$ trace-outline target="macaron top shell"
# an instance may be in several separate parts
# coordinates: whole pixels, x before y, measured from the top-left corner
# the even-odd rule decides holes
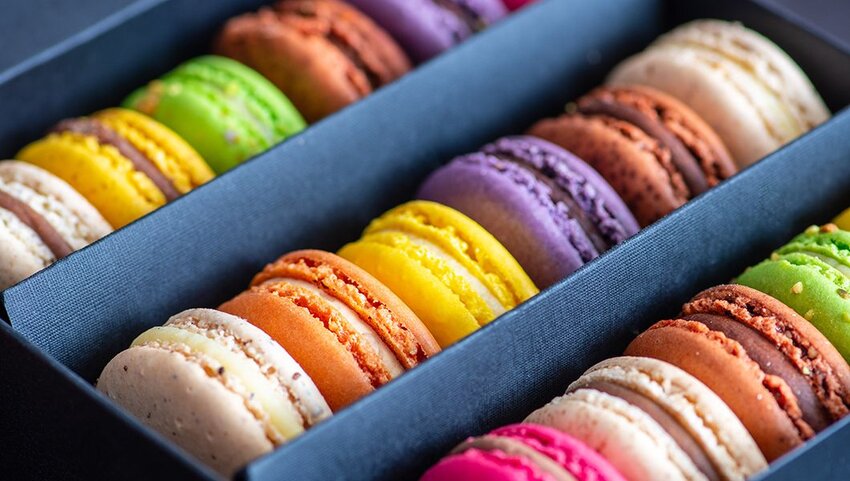
[[[484,147],[481,152],[459,157],[430,176],[420,188],[418,197],[442,203],[463,212],[493,234],[517,259],[538,286],[545,287],[551,285],[609,248],[637,232],[637,222],[611,187],[592,169],[579,159],[555,145],[532,137],[523,136],[504,138]]]
[[[122,104],[126,107],[147,114],[176,132],[197,150],[215,172],[220,173],[265,150],[305,127],[304,121],[289,101],[277,88],[255,71],[233,60],[215,56],[202,56],[186,62],[157,80],[131,94]]]
[[[482,437],[468,439],[453,450],[451,454],[429,470],[421,479],[425,481],[458,480],[552,481],[624,481],[623,477],[601,456],[576,439],[562,432],[543,426],[531,424],[516,424],[497,429]]]
[[[0,243],[3,247],[0,251],[0,291],[20,281],[58,259],[99,239],[112,231],[110,226],[90,203],[65,182],[46,171],[33,165],[18,161],[0,161]]]
[[[366,16],[346,3],[333,0],[282,0],[277,3],[256,13],[245,14],[228,21],[217,40],[215,50],[220,54],[240,61],[262,73],[285,93],[309,122],[316,122],[399,77],[411,69],[409,60],[392,38]]]
[[[361,239],[343,247],[339,254],[372,274],[396,293],[420,318],[443,347],[470,333],[535,294],[537,289],[510,253],[491,235],[479,225],[464,215],[448,207],[429,201],[412,201],[392,209],[370,223]]]
[[[759,34],[736,23],[714,20],[698,20],[681,26],[662,36],[645,51],[621,63],[609,76],[608,82],[612,84],[644,84],[663,91],[686,103],[718,132],[740,167],[745,167],[827,119],[829,112],[804,73],[781,49]]]
[[[645,356],[665,360],[683,369],[704,383],[722,398],[743,422],[769,461],[775,459],[847,413],[848,403],[847,365],[829,342],[804,319],[776,299],[743,285],[717,286],[701,293],[683,307],[680,319],[659,322],[636,338],[626,350],[626,355]]]
[[[423,62],[437,55],[443,51],[461,42],[477,31],[507,15],[507,10],[500,0],[348,0],[354,5],[368,15],[392,35],[403,47],[414,61]]]
[[[283,443],[330,415],[330,410],[309,377],[287,353],[264,333],[242,319],[209,309],[192,309],[174,316],[164,326],[152,328],[139,336],[128,349],[120,353],[107,364],[98,380],[97,388],[141,420],[226,476],[230,476],[249,461]]]
[[[298,251],[287,255],[267,267],[254,281],[251,288],[221,306],[221,310],[243,317],[265,331],[284,347],[308,372],[334,410],[340,409],[371,392],[437,352],[439,348],[434,340],[413,314],[386,288],[362,270],[333,254],[316,251]]]

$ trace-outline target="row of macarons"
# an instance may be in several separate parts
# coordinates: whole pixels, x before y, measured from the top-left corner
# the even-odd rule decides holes
[[[455,161],[437,173],[422,187],[421,196],[455,207],[487,228],[517,257],[540,288],[550,285],[592,258],[736,172],[828,118],[829,113],[805,75],[777,45],[738,24],[704,19],[686,24],[659,38],[645,51],[621,63],[609,77],[609,83],[569,105],[567,114],[535,124],[528,133],[567,149],[537,142],[499,142]],[[40,167],[69,183],[115,227],[122,227],[209,179],[303,127],[301,117],[279,90],[250,68],[225,57],[207,56],[192,60],[128,97],[124,109],[109,109],[86,117],[61,121],[46,137],[22,149],[17,158]],[[23,180],[17,177],[0,181],[5,196],[4,249],[0,250],[0,288],[13,284],[64,255],[108,233],[110,228],[75,197],[70,208],[44,181]],[[87,234],[69,237],[67,223]],[[65,237],[65,246],[57,249],[55,240]],[[17,220],[12,212],[28,212]],[[280,7],[300,1],[284,0]]]
[[[773,461],[802,444],[850,412],[850,258],[850,233],[833,224],[811,227],[730,283],[705,290],[686,303],[677,317],[657,322],[631,342],[623,355],[597,363],[567,387],[566,392],[527,416],[523,422],[496,429],[484,435],[466,439],[423,475],[422,481],[483,480],[521,481],[550,479],[580,481],[743,480],[761,472]],[[850,210],[835,219],[842,228],[850,228]]]
[[[443,348],[538,292],[514,258],[483,228],[461,213],[435,202],[417,200],[396,207],[372,222],[361,237],[334,254],[315,250],[292,251],[265,267],[243,292],[214,309],[190,309],[143,333],[108,363],[97,380],[97,388],[140,420],[227,476],[436,354]],[[658,323],[632,341],[624,357],[594,367],[563,396],[530,417],[528,421],[567,431],[567,437],[536,426],[517,426],[465,444],[425,476],[446,477],[481,479],[518,469],[554,470],[555,479],[568,479],[563,470],[580,479],[574,468],[599,464],[595,475],[618,472],[628,480],[671,479],[744,479],[846,415],[850,406],[850,279],[850,231],[850,209],[829,225],[812,227],[737,278],[735,284],[709,289],[686,304],[678,318]],[[515,438],[533,436],[529,446],[517,447]],[[572,454],[558,452],[553,445],[565,446]],[[600,479],[623,479],[611,473]]]
[[[126,225],[303,129],[307,121],[317,120],[357,100],[409,70],[408,56],[387,32],[391,33],[418,63],[435,56],[528,2],[492,0],[463,0],[412,2],[404,0],[376,0],[344,2],[333,0],[281,0],[273,5],[229,20],[219,35],[214,50],[223,56],[196,57],[127,97],[122,108],[111,108],[86,117],[62,120],[48,135],[23,149],[16,157],[32,165],[5,161],[0,169],[0,246],[0,289],[4,289],[65,256]]]

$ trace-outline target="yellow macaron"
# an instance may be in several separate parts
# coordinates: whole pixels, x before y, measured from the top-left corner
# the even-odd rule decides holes
[[[458,211],[434,202],[413,201],[395,208],[376,219],[367,227],[362,238],[343,247],[339,254],[367,271],[393,290],[424,322],[442,347],[446,346],[469,334],[537,293],[536,287],[511,254],[484,228]]]
[[[197,152],[171,130],[146,116],[130,110],[116,108],[102,111],[89,116],[62,121],[45,137],[24,148],[18,155],[19,159],[41,167],[66,181],[90,201],[115,228],[122,227],[213,178],[214,174]]]

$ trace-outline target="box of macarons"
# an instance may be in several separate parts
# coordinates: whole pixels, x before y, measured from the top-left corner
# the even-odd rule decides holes
[[[850,42],[772,0],[129,0],[125,6],[0,74],[0,204],[0,480],[133,480],[714,481],[847,480],[850,472],[850,254]],[[837,1],[834,16],[850,15],[850,6]]]

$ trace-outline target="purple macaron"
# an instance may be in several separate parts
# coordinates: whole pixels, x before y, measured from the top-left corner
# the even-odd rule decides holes
[[[479,223],[499,240],[516,258],[539,288],[544,288],[556,282],[615,245],[638,232],[639,225],[622,200],[605,180],[585,162],[558,146],[534,137],[519,136],[502,138],[475,153],[459,157],[432,174],[420,187],[418,198],[439,202],[462,212]]]
[[[437,55],[443,51],[461,42],[468,37],[505,16],[508,12],[501,0],[347,0],[365,13],[392,35],[414,61],[423,62]]]

